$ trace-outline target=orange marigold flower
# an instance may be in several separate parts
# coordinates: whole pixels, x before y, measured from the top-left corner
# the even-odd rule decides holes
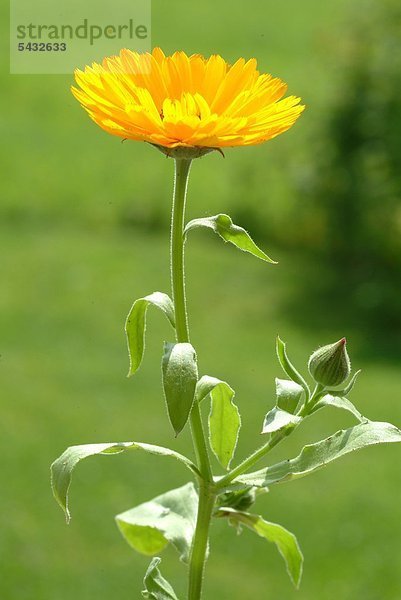
[[[298,97],[292,96],[282,99],[288,87],[283,81],[268,74],[259,74],[255,58],[247,61],[240,57],[231,67],[220,55],[213,55],[207,59],[198,54],[189,56],[184,52],[176,52],[171,56],[166,56],[160,48],[155,48],[152,53],[139,54],[126,49],[121,50],[119,56],[106,57],[101,64],[93,63],[92,67],[86,66],[84,71],[75,70],[75,79],[80,88],[71,87],[73,94],[96,123],[109,133],[128,139],[143,141],[168,149],[189,148],[208,149],[259,144],[273,138],[289,129],[304,109]]]

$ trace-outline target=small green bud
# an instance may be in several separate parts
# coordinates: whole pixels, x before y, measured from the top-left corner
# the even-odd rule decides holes
[[[250,508],[256,499],[256,488],[247,487],[243,489],[224,493],[218,497],[217,503],[218,507],[229,507],[239,511],[245,511]]]
[[[337,386],[343,383],[349,377],[351,370],[350,360],[346,348],[346,339],[343,338],[335,343],[324,346],[316,350],[311,356],[308,363],[308,368],[311,375],[317,383],[321,384],[326,387]]]

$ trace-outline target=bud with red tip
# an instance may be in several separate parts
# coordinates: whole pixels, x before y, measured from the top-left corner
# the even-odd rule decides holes
[[[350,360],[346,348],[346,339],[343,338],[335,343],[324,346],[316,350],[311,356],[308,364],[309,372],[316,382],[326,387],[339,386],[349,377],[351,370]]]

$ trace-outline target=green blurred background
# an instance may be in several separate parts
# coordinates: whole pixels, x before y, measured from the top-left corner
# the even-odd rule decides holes
[[[158,374],[162,340],[171,335],[161,315],[149,314],[147,353],[138,377],[126,380],[127,358],[122,324],[133,300],[157,289],[168,291],[168,230],[173,164],[147,145],[120,142],[94,126],[69,93],[70,76],[9,76],[4,52],[1,101],[3,129],[0,219],[1,236],[0,353],[2,448],[0,596],[3,600],[138,599],[148,559],[133,553],[120,537],[113,521],[114,515],[187,480],[181,466],[139,454],[90,460],[76,471],[72,493],[73,521],[67,528],[49,490],[49,464],[68,444],[126,440],[150,441],[185,451],[189,446],[188,431],[175,441],[167,423]],[[314,347],[347,335],[353,366],[364,369],[352,399],[369,418],[401,424],[400,374],[401,156],[401,16],[397,3],[389,0],[283,3],[210,1],[153,0],[152,42],[167,51],[219,53],[232,62],[239,56],[257,57],[262,70],[281,76],[308,107],[293,130],[265,145],[208,156],[193,165],[188,218],[227,211],[281,264],[269,266],[220,243],[206,232],[194,232],[187,249],[187,281],[193,342],[198,352],[200,371],[225,379],[234,387],[244,420],[238,458],[259,444],[262,418],[273,402],[274,377],[281,375],[274,356],[274,337],[279,331],[296,363],[303,366]],[[397,600],[401,599],[401,449],[397,445],[364,451],[298,482],[275,488],[255,506],[267,519],[281,523],[298,535],[306,560],[302,590],[294,592],[275,549],[246,531],[240,538],[222,521],[214,524],[205,595],[208,600],[238,600],[243,598],[317,600]],[[323,410],[274,455],[277,459],[295,455],[301,446],[353,422],[350,416]],[[185,588],[185,571],[169,548],[163,555],[163,571],[181,595]]]

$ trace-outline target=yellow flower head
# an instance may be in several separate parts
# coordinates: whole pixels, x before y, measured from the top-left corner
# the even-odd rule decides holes
[[[86,66],[84,71],[76,70],[75,79],[80,88],[72,87],[72,92],[94,121],[107,132],[124,138],[148,142],[166,149],[193,148],[203,150],[234,146],[256,145],[273,138],[289,129],[304,109],[298,97],[292,96],[282,99],[288,87],[283,81],[268,74],[259,74],[255,58],[247,61],[240,57],[231,67],[220,55],[213,55],[207,59],[198,54],[188,56],[182,51],[166,57],[160,48],[155,48],[152,53],[139,54],[126,49],[121,50],[120,55],[105,58],[102,63]]]

